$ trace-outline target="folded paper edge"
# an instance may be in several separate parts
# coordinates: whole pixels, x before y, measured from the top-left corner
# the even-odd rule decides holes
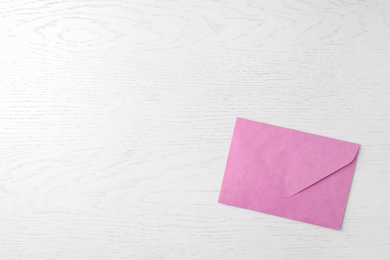
[[[324,138],[331,139],[331,140],[343,143],[343,145],[347,146],[349,151],[351,151],[342,156],[346,158],[341,161],[345,161],[344,163],[342,162],[341,166],[325,174],[322,178],[314,180],[310,183],[301,188],[289,191],[288,189],[283,191],[280,190],[275,187],[274,186],[275,190],[279,190],[279,195],[284,198],[291,197],[307,189],[322,180],[335,173],[341,169],[347,166],[353,162],[357,156],[360,148],[360,144],[355,143],[330,137],[303,131],[279,126],[265,123],[247,119],[240,117],[236,117],[235,128],[236,128],[238,121],[246,121],[262,125],[266,125],[270,127],[282,128],[282,129],[290,131],[298,132]]]
[[[352,159],[346,159],[346,163],[344,164],[340,167],[332,172],[331,172],[322,178],[317,180],[314,182],[301,189],[291,193],[287,193],[286,195],[280,195],[283,197],[288,198],[293,196],[309,188],[319,182],[323,180],[333,174],[348,166],[349,165],[354,162],[357,156],[360,149],[360,144],[350,143],[349,144],[356,146],[355,150],[353,153]]]

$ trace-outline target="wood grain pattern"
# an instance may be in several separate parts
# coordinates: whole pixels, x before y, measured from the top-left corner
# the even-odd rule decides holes
[[[339,0],[319,1],[295,0],[264,1],[82,0],[78,1],[32,0],[3,0],[0,6],[0,259],[246,259],[387,259],[390,255],[390,163],[390,2],[386,0],[354,1]],[[352,141],[362,144],[342,232],[338,232],[267,215],[216,204],[234,122],[237,116]]]

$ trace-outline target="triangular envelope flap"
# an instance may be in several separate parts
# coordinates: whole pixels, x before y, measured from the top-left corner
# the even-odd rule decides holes
[[[340,169],[351,163],[356,156],[360,145],[352,143],[298,131],[239,118],[237,118],[234,135],[238,140],[241,146],[247,150],[258,167],[258,169],[268,176],[275,190],[283,197],[290,197],[303,190]]]

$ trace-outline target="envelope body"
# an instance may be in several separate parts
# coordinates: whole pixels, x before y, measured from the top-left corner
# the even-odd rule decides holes
[[[218,201],[220,203],[274,215],[325,227],[340,230],[342,223],[355,168],[359,148],[358,144],[339,140],[253,121],[237,117]]]

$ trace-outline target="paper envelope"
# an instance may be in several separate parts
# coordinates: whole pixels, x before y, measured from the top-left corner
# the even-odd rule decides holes
[[[237,118],[233,134],[218,202],[225,204],[261,212],[308,223],[325,227],[340,230],[342,223],[355,168],[357,155],[360,146],[357,144],[253,121]]]

